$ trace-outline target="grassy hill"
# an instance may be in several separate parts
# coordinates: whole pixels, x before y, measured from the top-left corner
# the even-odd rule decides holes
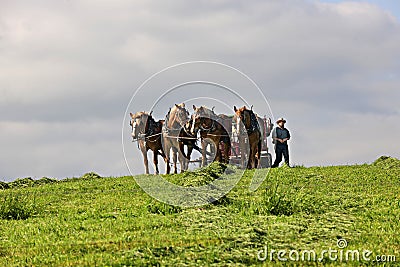
[[[377,256],[387,261],[400,260],[400,161],[389,157],[382,157],[372,164],[349,166],[280,168],[271,170],[262,185],[254,192],[248,191],[253,171],[247,171],[238,184],[227,196],[212,204],[195,208],[182,208],[170,206],[156,201],[143,192],[132,177],[100,177],[92,172],[82,177],[58,181],[46,178],[40,180],[24,179],[0,185],[0,266],[80,266],[166,265],[171,266],[245,266],[252,265],[283,266],[288,264],[307,265],[372,265]],[[207,168],[183,174],[165,176],[169,181],[186,186],[195,186],[213,180],[226,167],[214,164]],[[338,250],[333,256],[345,255],[347,251],[360,251],[360,262],[351,259],[333,260],[323,251],[331,249]],[[314,250],[318,261],[292,261],[304,252]],[[370,261],[363,260],[361,254],[365,250],[371,250]],[[280,261],[277,252],[284,249],[286,261]],[[262,255],[267,247],[267,259],[260,261],[256,254]],[[347,246],[339,250],[338,241],[347,242]],[[395,267],[396,261],[385,265]]]

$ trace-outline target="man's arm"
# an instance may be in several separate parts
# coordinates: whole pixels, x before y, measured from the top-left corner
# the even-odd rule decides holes
[[[276,136],[276,128],[273,128],[271,135],[272,135],[272,142],[274,145],[277,139]]]
[[[281,143],[284,143],[285,142],[284,139],[281,139],[277,137],[277,128],[274,128],[273,132],[272,133],[272,139]],[[273,143],[275,143],[274,141]]]

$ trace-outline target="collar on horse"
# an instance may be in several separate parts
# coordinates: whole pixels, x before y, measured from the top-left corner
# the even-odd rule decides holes
[[[247,133],[248,134],[250,134],[256,131],[256,130],[260,131],[259,123],[258,122],[257,118],[253,112],[249,111],[248,111],[250,114],[250,127],[248,128],[245,126]]]
[[[147,127],[146,133],[145,131],[146,137],[152,136],[154,133],[155,127],[157,126],[155,120],[151,117],[149,116],[147,120],[146,129]]]
[[[145,142],[149,141],[150,142],[156,142],[160,137],[161,133],[156,133],[155,130],[158,126],[159,122],[157,122],[150,116],[148,116],[146,124],[145,133],[140,133],[138,139],[144,140]],[[158,136],[159,137],[154,140],[150,140],[151,137]]]
[[[217,129],[215,125],[215,120],[210,118],[209,118],[212,122],[211,126],[209,128],[205,128],[201,122],[199,127],[201,131],[206,132],[208,133],[213,132]]]

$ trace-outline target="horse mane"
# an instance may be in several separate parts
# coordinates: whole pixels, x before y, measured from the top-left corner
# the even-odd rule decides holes
[[[247,110],[250,114],[250,126],[251,126],[253,130],[258,129],[260,132],[261,133],[260,125],[258,120],[258,116],[251,110]]]
[[[253,111],[252,109],[247,109],[246,106],[244,106],[238,109],[237,109],[236,113],[240,113],[239,114],[243,113],[248,112],[250,116],[250,126],[252,130],[256,129],[260,130],[260,126],[258,122],[258,119],[256,115]],[[247,130],[249,130],[248,128]]]
[[[134,114],[131,113],[131,117],[133,118],[137,118],[142,116],[143,115],[147,115],[151,116],[148,112],[142,111],[138,111],[140,112],[137,112]]]
[[[216,118],[217,116],[213,110],[203,105],[198,108],[200,111],[201,109],[202,115],[204,115],[210,118]]]

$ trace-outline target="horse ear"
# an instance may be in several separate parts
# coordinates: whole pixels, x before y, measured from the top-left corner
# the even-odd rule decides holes
[[[131,118],[134,118],[135,115],[132,113],[130,113]]]
[[[180,106],[184,108],[185,108],[185,103],[183,101]]]
[[[213,105],[212,110],[214,112],[215,105],[214,107]]]
[[[176,104],[174,105],[178,108],[180,107]]]
[[[251,105],[251,111],[253,109],[253,105]]]
[[[193,110],[195,111],[196,110],[196,106],[194,104],[193,106]]]
[[[152,116],[153,111],[154,110],[150,111],[149,115]]]
[[[235,105],[234,107],[234,111],[237,112],[237,109]]]

